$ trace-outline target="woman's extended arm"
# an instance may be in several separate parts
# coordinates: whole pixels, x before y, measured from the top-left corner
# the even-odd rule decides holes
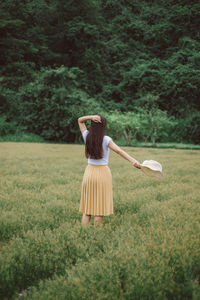
[[[101,117],[97,115],[88,115],[90,116],[85,116],[78,118],[78,122],[81,133],[82,133],[87,129],[85,125],[85,123],[87,120],[91,120],[95,122],[100,122],[101,124]]]
[[[136,168],[141,169],[140,163],[127,153],[124,151],[117,145],[111,140],[108,145],[109,148],[114,151],[118,154],[122,156],[124,158],[132,163],[133,163],[133,164]]]

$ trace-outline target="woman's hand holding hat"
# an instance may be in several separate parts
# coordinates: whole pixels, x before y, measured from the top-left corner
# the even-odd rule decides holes
[[[133,162],[133,166],[139,169],[141,169],[141,167],[140,163],[136,160]]]

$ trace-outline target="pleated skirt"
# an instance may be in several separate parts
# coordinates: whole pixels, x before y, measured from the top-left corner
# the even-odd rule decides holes
[[[81,198],[79,211],[88,215],[99,216],[107,216],[113,213],[113,205],[112,182],[112,177],[110,169],[107,165],[100,166],[88,164],[85,170],[82,183],[81,194]]]

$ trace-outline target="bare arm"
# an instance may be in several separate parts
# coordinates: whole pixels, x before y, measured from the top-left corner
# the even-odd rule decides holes
[[[115,152],[120,155],[125,159],[131,162],[136,168],[141,169],[140,163],[135,159],[127,153],[124,151],[117,145],[111,140],[108,145],[109,148]]]
[[[90,116],[85,116],[78,118],[78,122],[81,133],[82,133],[87,129],[85,123],[87,120],[91,120],[95,122],[101,122],[101,120],[100,116],[96,115],[88,115]]]

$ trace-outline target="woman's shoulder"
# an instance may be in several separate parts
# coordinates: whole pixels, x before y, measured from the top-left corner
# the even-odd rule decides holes
[[[107,146],[109,143],[112,139],[110,136],[105,135],[104,138],[104,142]]]
[[[104,138],[107,139],[113,139],[109,136],[105,135]]]
[[[87,129],[83,131],[82,134],[83,136],[87,135],[89,131]]]
[[[85,143],[86,143],[86,138],[88,134],[89,131],[86,129],[86,130],[82,132],[82,136]]]

